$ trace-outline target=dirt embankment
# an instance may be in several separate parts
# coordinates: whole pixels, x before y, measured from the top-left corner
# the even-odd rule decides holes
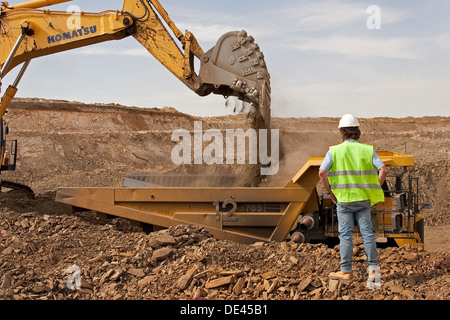
[[[250,184],[256,184],[251,178],[255,171],[254,166],[243,166],[225,165],[211,166],[203,164],[193,164],[194,147],[192,142],[190,159],[193,165],[177,165],[171,160],[173,148],[182,140],[172,141],[172,133],[177,130],[187,130],[194,141],[194,124],[199,121],[201,132],[211,129],[221,130],[239,128],[247,129],[251,127],[251,121],[244,115],[233,117],[201,118],[180,113],[171,108],[155,109],[130,108],[117,105],[84,105],[76,102],[54,101],[28,101],[19,100],[11,105],[7,120],[11,131],[10,137],[19,140],[18,171],[5,173],[5,178],[30,185],[36,192],[41,193],[62,186],[120,186],[126,173],[165,173],[169,172],[190,173],[239,173],[245,175]]]
[[[416,165],[411,171],[420,177],[421,201],[431,201],[434,209],[421,211],[425,217],[425,251],[407,247],[379,249],[382,273],[381,290],[370,290],[366,288],[365,257],[360,243],[355,244],[355,281],[348,286],[328,280],[328,272],[338,270],[339,247],[329,248],[323,245],[278,243],[243,245],[213,239],[207,231],[194,226],[179,226],[150,234],[122,219],[103,220],[92,213],[68,214],[53,201],[56,188],[63,186],[120,186],[125,174],[178,172],[195,173],[227,173],[242,174],[242,185],[255,185],[258,181],[256,167],[247,165],[176,165],[170,160],[172,151],[177,142],[172,141],[171,134],[178,129],[194,130],[194,121],[201,121],[203,131],[210,129],[250,128],[251,124],[245,115],[208,118],[200,118],[180,113],[173,109],[141,109],[110,105],[85,105],[74,102],[16,99],[6,117],[10,130],[10,138],[18,139],[19,155],[17,172],[2,172],[2,178],[30,185],[38,195],[37,199],[26,199],[9,195],[1,199],[0,222],[0,299],[446,299],[450,298],[449,252],[450,199],[448,194],[450,179],[450,119],[441,117],[361,119],[362,142],[374,145],[377,150],[386,150],[415,155]],[[271,126],[280,130],[280,169],[278,174],[267,179],[263,184],[285,185],[309,157],[323,156],[329,145],[339,143],[336,119],[328,118],[274,119]],[[67,268],[73,265],[80,266],[81,290],[70,290],[67,286]]]

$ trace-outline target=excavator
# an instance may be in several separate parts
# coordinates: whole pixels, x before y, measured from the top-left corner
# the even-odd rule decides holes
[[[176,26],[158,0],[124,0],[122,10],[104,11],[99,13],[79,12],[79,24],[67,23],[74,16],[70,13],[40,8],[64,2],[68,0],[36,0],[12,5],[2,1],[0,16],[0,58],[2,78],[15,67],[22,64],[15,81],[6,91],[1,100],[0,115],[2,119],[17,90],[17,86],[31,60],[38,57],[111,40],[119,40],[131,35],[142,45],[176,77],[190,89],[200,96],[219,94],[225,97],[233,96],[252,105],[254,116],[260,126],[270,129],[270,76],[262,53],[253,38],[244,31],[231,31],[221,36],[214,47],[204,53],[193,34],[187,31],[183,34]],[[91,188],[61,187],[57,191],[55,200],[73,211],[94,211],[100,214],[121,217],[156,228],[165,228],[179,224],[193,224],[202,226],[212,232],[216,238],[248,243],[292,240],[297,243],[310,242],[323,242],[336,240],[339,234],[335,207],[327,195],[318,192],[318,169],[324,158],[310,158],[284,187],[217,187],[214,183],[217,177],[204,177],[204,184],[200,186],[189,185],[189,178],[184,183],[172,176],[128,175],[120,188]],[[418,178],[410,174],[408,184],[403,182],[403,176],[414,163],[412,156],[386,151],[376,151],[387,166],[403,169],[390,184],[384,183],[385,201],[376,205],[372,211],[377,242],[400,246],[408,244],[424,247],[423,218],[420,214],[418,198]],[[6,159],[6,143],[2,134],[2,164]],[[200,68],[197,74],[194,69],[194,58],[199,59]],[[1,170],[12,170],[16,166],[4,164]],[[17,149],[17,142],[13,142],[13,149]],[[353,235],[358,236],[357,226]]]
[[[0,146],[1,150],[0,159],[0,171],[13,171],[16,169],[17,157],[17,140],[7,140],[7,136],[9,132],[9,128],[2,118],[0,120]],[[18,191],[28,197],[33,198],[34,196],[34,192],[29,186],[12,181],[2,179],[0,182],[0,191],[2,187],[14,191]]]
[[[99,13],[83,12],[51,11],[42,7],[64,3],[70,0],[35,0],[16,4],[1,1],[0,10],[0,50],[1,80],[17,66],[22,65],[13,84],[8,87],[1,100],[0,115],[2,128],[0,161],[2,171],[16,169],[17,141],[7,142],[3,119],[9,105],[16,93],[18,85],[31,61],[36,58],[107,41],[123,39],[132,36],[152,55],[177,78],[191,90],[200,96],[206,96],[212,93],[222,95],[226,98],[233,96],[250,104],[253,118],[260,127],[270,127],[270,78],[263,55],[253,37],[248,35],[245,31],[233,31],[225,33],[209,51],[204,52],[194,35],[188,31],[183,34],[177,27],[158,0],[124,0],[122,10],[107,10]],[[11,181],[2,180],[0,185],[10,188],[31,191],[28,187]],[[200,68],[198,74],[194,69],[194,59],[200,60]]]

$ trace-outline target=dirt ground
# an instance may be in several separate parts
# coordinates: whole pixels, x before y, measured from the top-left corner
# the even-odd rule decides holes
[[[251,124],[245,115],[207,118],[200,118],[180,113],[171,108],[147,109],[124,107],[117,105],[85,105],[74,102],[33,99],[15,99],[5,119],[10,127],[10,137],[19,140],[18,166],[16,172],[3,172],[1,178],[27,184],[37,195],[35,200],[14,192],[2,194],[0,200],[0,299],[15,300],[130,299],[240,299],[339,299],[346,300],[375,299],[379,300],[436,299],[448,300],[450,296],[450,196],[448,192],[450,181],[450,117],[361,119],[362,142],[374,145],[376,150],[386,150],[414,155],[416,163],[411,172],[420,177],[420,200],[431,202],[432,209],[421,211],[425,218],[425,250],[412,247],[378,249],[382,274],[380,290],[369,290],[366,285],[365,257],[361,243],[354,243],[354,272],[356,279],[350,285],[329,280],[327,273],[338,270],[339,246],[329,247],[323,244],[261,243],[246,245],[214,239],[208,231],[196,226],[177,226],[147,234],[140,228],[121,218],[105,219],[92,212],[67,213],[54,200],[57,187],[118,187],[127,173],[233,173],[242,175],[242,185],[253,186],[260,182],[254,178],[255,168],[246,166],[206,165],[178,166],[169,161],[174,144],[171,140],[171,133],[177,129],[192,130],[194,121],[202,121],[203,129],[248,128]],[[281,157],[279,174],[262,181],[260,185],[284,185],[300,168],[307,159],[324,155],[329,145],[339,143],[339,136],[336,129],[338,118],[274,118],[271,127],[280,129]],[[79,290],[68,289],[69,284],[76,285],[76,278],[81,281]],[[81,274],[73,273],[77,266]]]

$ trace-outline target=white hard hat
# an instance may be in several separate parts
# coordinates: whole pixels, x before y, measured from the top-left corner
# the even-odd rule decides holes
[[[359,127],[360,125],[357,119],[353,115],[349,114],[345,114],[340,120],[339,124],[339,128],[350,127]]]

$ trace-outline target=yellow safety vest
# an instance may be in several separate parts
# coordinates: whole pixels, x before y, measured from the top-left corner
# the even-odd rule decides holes
[[[330,185],[333,192],[339,202],[353,202],[357,201],[370,200],[371,205],[384,201],[384,193],[378,181],[378,171],[373,165],[373,146],[363,144],[355,142],[345,142],[338,145],[330,147],[330,152],[333,158],[333,163],[328,174]]]

